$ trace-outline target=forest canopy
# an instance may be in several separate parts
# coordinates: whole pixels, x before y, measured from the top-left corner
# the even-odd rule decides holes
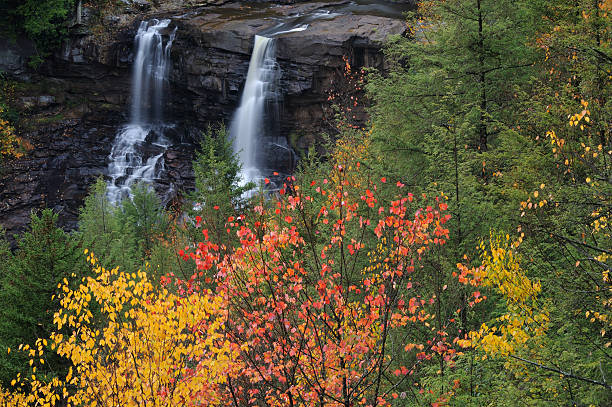
[[[91,187],[79,214],[79,230],[67,233],[57,226],[57,215],[48,209],[32,214],[29,230],[20,236],[15,250],[0,234],[0,305],[0,404],[8,406],[62,405],[79,406],[424,406],[608,406],[612,404],[612,278],[610,274],[612,197],[611,2],[602,0],[423,0],[406,18],[407,34],[389,37],[384,47],[385,69],[360,69],[347,56],[344,77],[351,88],[330,97],[336,113],[335,134],[320,151],[303,152],[297,172],[283,177],[274,190],[268,177],[260,187],[240,180],[240,163],[224,126],[206,128],[193,163],[196,187],[178,207],[164,207],[153,189],[142,182],[132,187],[131,196],[116,204],[109,201],[107,183],[102,177]],[[73,4],[55,0],[15,6],[11,15],[32,36],[54,32]],[[354,110],[365,99],[369,123],[356,125]]]

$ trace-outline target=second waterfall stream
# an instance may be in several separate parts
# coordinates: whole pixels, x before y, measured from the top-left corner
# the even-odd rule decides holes
[[[244,183],[260,181],[263,176],[262,172],[264,163],[263,150],[265,139],[270,136],[273,131],[273,127],[278,120],[278,110],[281,97],[278,84],[280,77],[280,70],[276,61],[274,39],[258,35],[254,38],[254,46],[249,65],[246,81],[239,106],[235,113],[230,129],[230,135],[233,141],[234,151],[238,156],[242,165],[241,180]]]

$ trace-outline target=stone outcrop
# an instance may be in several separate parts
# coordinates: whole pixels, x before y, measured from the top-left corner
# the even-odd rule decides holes
[[[277,19],[318,9],[329,10],[326,3],[307,3],[281,8],[273,17],[266,8],[259,12],[266,17],[246,19],[231,15],[232,8],[225,8],[218,12],[205,12],[199,15],[190,15],[173,20],[180,28],[173,48],[174,64],[172,75],[174,98],[170,108],[174,110],[174,117],[181,117],[188,113],[199,123],[229,118],[237,104],[248,68],[254,35],[279,23]],[[332,80],[341,80],[344,65],[343,56],[347,56],[356,67],[367,66],[382,67],[381,47],[387,35],[402,33],[405,27],[401,20],[374,16],[349,14],[310,22],[308,30],[281,35],[277,39],[277,59],[282,70],[281,85],[284,98],[282,117],[282,134],[286,136],[295,131],[306,137],[330,129],[320,125],[323,118],[322,106],[326,104]],[[185,110],[186,101],[192,106]],[[254,10],[252,16],[257,17],[259,13]]]
[[[27,71],[27,64],[28,60],[35,52],[35,48],[33,43],[27,39],[21,38],[16,41],[14,41],[4,38],[0,38],[0,71],[19,79],[26,80],[30,78],[30,77]]]
[[[178,31],[173,48],[167,115],[177,125],[171,135],[175,145],[165,153],[166,176],[156,187],[165,193],[192,188],[193,182],[191,159],[201,132],[209,123],[228,122],[237,106],[248,68],[254,35],[284,21],[314,12],[327,13],[326,17],[309,21],[307,30],[279,35],[277,41],[277,59],[282,71],[281,86],[284,97],[281,113],[281,135],[290,139],[295,150],[303,149],[315,142],[319,133],[333,130],[324,114],[332,84],[342,80],[345,55],[354,66],[383,66],[381,47],[387,35],[403,33],[405,25],[398,16],[385,16],[347,11],[348,2],[330,3],[287,1],[288,5],[276,6],[220,2],[221,6],[159,11],[154,8],[147,14],[126,14],[99,16],[106,28],[106,32],[94,34],[95,29],[81,26],[74,28],[71,42],[28,84],[17,92],[16,99],[24,113],[22,133],[32,146],[25,158],[7,162],[0,174],[0,223],[11,234],[22,230],[32,209],[48,206],[60,212],[60,221],[67,229],[76,227],[77,213],[89,186],[97,176],[105,174],[108,156],[117,129],[127,122],[130,87],[130,67],[133,60],[133,38],[140,20],[151,18],[171,18]],[[15,49],[3,60],[16,64]],[[284,154],[282,145],[274,154]]]

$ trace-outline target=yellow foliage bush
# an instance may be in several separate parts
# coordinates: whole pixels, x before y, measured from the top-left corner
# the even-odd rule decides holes
[[[14,392],[0,391],[0,406],[54,406],[60,401],[69,406],[165,406],[214,405],[220,402],[218,388],[224,382],[231,369],[238,369],[239,365],[233,362],[239,351],[224,338],[224,299],[209,292],[202,292],[179,296],[151,283],[146,272],[124,273],[117,269],[107,270],[98,264],[92,253],[87,258],[93,266],[94,276],[85,278],[77,288],[72,289],[66,279],[58,285],[62,293],[61,308],[53,317],[58,330],[48,340],[38,340],[34,349],[24,346],[21,350],[28,352],[31,358],[32,374],[26,378],[19,377],[12,383],[18,388]],[[44,364],[44,353],[47,346],[72,362],[66,378],[47,380],[36,376],[36,365]]]
[[[520,257],[516,251],[520,241],[512,242],[509,236],[491,233],[488,244],[483,240],[480,245],[481,258],[482,266],[478,272],[483,286],[490,287],[502,294],[506,304],[506,313],[494,320],[490,326],[483,323],[478,331],[470,332],[471,345],[481,349],[488,355],[496,355],[507,356],[515,352],[531,339],[544,335],[548,326],[549,316],[538,301],[538,296],[541,291],[540,281],[531,281],[525,274],[520,266]]]
[[[24,154],[19,150],[20,140],[16,134],[15,129],[9,122],[1,118],[4,108],[0,104],[0,159],[9,156],[13,156],[19,158]]]

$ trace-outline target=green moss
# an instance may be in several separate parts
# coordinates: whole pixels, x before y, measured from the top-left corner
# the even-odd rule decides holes
[[[288,142],[290,146],[296,153],[301,158],[305,157],[306,151],[298,147],[298,143],[299,141],[303,136],[303,135],[295,133],[291,133],[288,137]]]
[[[49,124],[59,122],[64,120],[65,118],[63,114],[60,113],[52,116],[43,117],[36,120],[38,124]]]

